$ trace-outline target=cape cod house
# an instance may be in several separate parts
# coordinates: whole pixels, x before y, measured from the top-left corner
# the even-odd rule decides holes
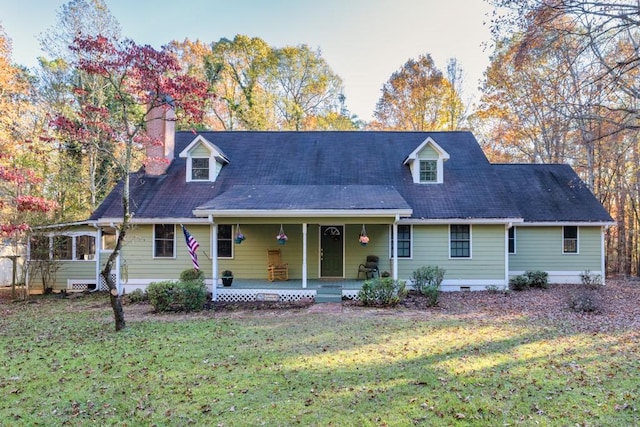
[[[174,132],[170,120],[154,130],[165,140],[158,154],[166,158],[133,175],[131,189],[133,224],[114,273],[122,293],[147,286],[150,282],[178,278],[180,272],[193,265],[181,229],[182,224],[199,243],[200,264],[215,299],[237,301],[277,295],[282,299],[316,298],[324,287],[337,288],[342,295],[354,298],[364,278],[359,269],[370,254],[379,257],[378,269],[400,280],[409,279],[415,269],[432,264],[446,269],[442,290],[485,290],[488,286],[507,287],[510,277],[528,270],[547,271],[551,283],[579,283],[582,271],[605,276],[604,236],[613,219],[571,168],[565,165],[490,164],[470,132],[190,132]],[[120,187],[116,187],[87,221],[76,223],[52,239],[63,239],[65,250],[56,252],[62,265],[57,273],[55,289],[100,288],[99,273],[121,218]],[[268,281],[268,250],[279,249],[282,262],[287,264],[286,280]],[[235,278],[232,287],[220,286],[221,271],[232,270]],[[282,231],[289,237],[283,246],[276,238]],[[367,245],[361,244],[360,235],[366,235]]]

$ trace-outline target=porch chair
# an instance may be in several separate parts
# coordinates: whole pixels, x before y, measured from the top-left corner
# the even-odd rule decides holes
[[[378,265],[379,257],[374,255],[368,255],[364,264],[359,265],[357,278],[359,279],[361,274],[365,274],[365,279],[368,279],[376,277],[380,277],[379,269]]]
[[[281,253],[280,248],[276,250],[268,250],[268,280],[271,282],[275,280],[279,280],[288,281],[288,264],[282,262],[281,257]]]

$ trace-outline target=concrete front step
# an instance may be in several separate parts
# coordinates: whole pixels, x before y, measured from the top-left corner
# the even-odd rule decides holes
[[[342,286],[330,285],[321,286],[316,290],[316,294],[315,303],[342,302]]]

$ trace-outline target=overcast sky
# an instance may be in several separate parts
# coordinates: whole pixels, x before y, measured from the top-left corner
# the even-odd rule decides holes
[[[489,51],[484,49],[483,42],[489,42],[490,32],[487,24],[490,7],[482,0],[154,0],[106,0],[109,9],[121,25],[123,35],[139,44],[150,44],[157,49],[172,40],[197,39],[209,43],[224,37],[231,39],[237,34],[259,37],[273,47],[304,44],[320,49],[323,57],[344,82],[347,108],[364,120],[370,121],[382,86],[408,59],[430,53],[439,69],[445,73],[448,58],[456,57],[466,73],[466,97],[473,96],[488,62]],[[38,35],[55,25],[60,8],[67,0],[0,0],[0,23],[11,40],[13,62],[31,67],[37,64],[36,57],[43,55],[38,40]]]

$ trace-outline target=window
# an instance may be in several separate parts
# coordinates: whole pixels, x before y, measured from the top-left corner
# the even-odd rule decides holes
[[[232,258],[232,225],[218,225],[217,243],[218,251],[218,258]]]
[[[471,251],[470,225],[450,225],[450,257],[455,258],[469,258]]]
[[[192,180],[209,180],[209,158],[191,158],[192,166]]]
[[[437,182],[437,160],[420,160],[420,182]]]
[[[174,257],[175,237],[175,226],[172,224],[156,224],[154,227],[154,257],[159,258],[170,258]]]
[[[511,254],[515,254],[516,252],[516,229],[513,225],[508,231],[508,253]]]
[[[75,259],[80,260],[93,260],[95,257],[95,237],[86,235],[76,236],[76,254]]]
[[[50,238],[47,236],[32,236],[30,243],[30,258],[33,260],[50,260]]]
[[[55,236],[53,239],[53,253],[54,259],[61,260],[73,260],[73,236],[62,236]]]
[[[578,226],[563,226],[563,253],[578,253]]]
[[[411,258],[411,225],[398,225],[398,258]],[[393,256],[393,246],[394,242],[393,235],[393,227],[392,229],[391,252],[391,256]]]

